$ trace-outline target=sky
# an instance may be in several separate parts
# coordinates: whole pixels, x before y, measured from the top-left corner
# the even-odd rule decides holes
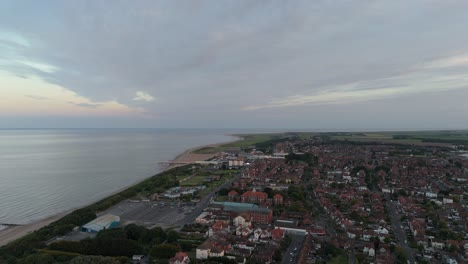
[[[104,1],[0,0],[0,128],[85,128],[89,127],[150,128],[238,128],[326,130],[379,130],[468,129],[468,1],[463,0],[321,1],[252,1],[232,0],[190,1],[176,0]]]

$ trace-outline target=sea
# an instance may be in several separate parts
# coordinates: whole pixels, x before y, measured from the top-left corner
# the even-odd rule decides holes
[[[60,213],[87,205],[154,175],[166,167],[158,162],[171,160],[186,150],[203,145],[233,141],[236,137],[227,135],[222,131],[175,129],[60,129],[56,130],[0,130],[0,230],[6,228],[5,224],[27,224]]]

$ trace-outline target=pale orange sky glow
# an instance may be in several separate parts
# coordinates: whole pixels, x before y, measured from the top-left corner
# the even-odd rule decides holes
[[[9,73],[0,71],[0,81],[6,89],[0,89],[0,96],[1,100],[0,109],[0,115],[46,115],[69,116],[91,115],[102,116],[133,115],[140,116],[144,114],[144,110],[140,108],[133,108],[119,103],[115,101],[95,102],[81,96],[60,86],[48,83],[36,77],[20,78]]]

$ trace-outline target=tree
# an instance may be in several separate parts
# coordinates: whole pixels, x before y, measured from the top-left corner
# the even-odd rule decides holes
[[[288,236],[286,236],[281,240],[280,245],[282,250],[286,250],[289,246],[291,242],[291,238]]]
[[[127,256],[129,257],[140,252],[140,248],[137,242],[133,240],[125,239],[97,239],[97,245],[99,255],[110,256]]]
[[[142,235],[140,239],[141,242],[148,244],[152,243],[157,244],[159,244],[165,241],[167,236],[163,229],[160,227],[155,227],[155,228],[148,230],[144,233]]]
[[[397,263],[402,264],[406,264],[407,260],[406,252],[400,247],[396,247],[395,249],[396,261]]]
[[[167,234],[167,241],[170,243],[176,242],[179,238],[179,236],[178,232],[174,231],[175,230],[170,230]]]
[[[150,252],[150,255],[156,258],[162,259],[166,259],[174,257],[176,253],[177,253],[179,249],[177,246],[170,244],[164,244],[160,245],[157,245],[152,248]]]
[[[219,190],[218,193],[220,196],[227,196],[230,191],[230,190],[226,188],[223,188]]]
[[[55,263],[55,261],[53,257],[50,255],[41,253],[39,254],[29,255],[29,256],[17,262],[19,264],[50,264]]]
[[[98,232],[96,238],[101,239],[106,239],[104,238],[111,239],[115,239],[119,238],[123,239],[128,237],[127,236],[126,232],[122,229],[118,228],[119,229],[104,229]]]
[[[49,247],[52,250],[62,251],[83,254],[91,254],[88,250],[87,244],[86,243],[90,240],[88,240],[83,242],[73,241],[59,241],[51,244]]]
[[[273,198],[274,192],[273,194],[273,189],[272,189],[268,187],[264,188],[263,192],[265,192],[268,196],[269,198]]]
[[[122,263],[118,260],[110,257],[94,256],[77,256],[70,261],[69,264],[120,264]]]
[[[275,260],[277,262],[281,262],[283,255],[282,257],[282,252],[280,248],[278,248],[274,251],[273,260]]]
[[[303,207],[302,202],[298,201],[296,201],[291,205],[290,210],[295,211],[303,211]]]
[[[146,233],[148,230],[144,227],[133,224],[132,224],[125,226],[126,237],[129,239],[138,241],[139,240],[140,240],[144,233]]]

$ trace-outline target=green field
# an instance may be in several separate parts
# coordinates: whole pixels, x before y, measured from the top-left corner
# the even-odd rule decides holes
[[[188,180],[182,181],[180,181],[188,177],[186,176],[177,176],[177,180],[179,181],[179,185],[182,186],[194,186],[203,185],[204,183],[205,178],[209,177],[207,176],[191,176]]]
[[[328,137],[332,140],[345,140],[350,141],[373,142],[378,142],[402,144],[428,144],[432,143],[445,144],[453,144],[468,145],[468,131],[461,130],[459,131],[409,131],[387,132],[355,132],[333,133],[321,133],[318,135]]]
[[[235,142],[228,143],[215,147],[205,147],[194,151],[194,153],[199,154],[211,154],[230,149],[235,149],[244,148],[272,140],[273,140],[281,137],[285,135],[281,133],[270,133],[266,134],[246,134],[234,135],[242,138],[243,139]]]
[[[410,144],[429,145],[433,144],[442,145],[468,145],[468,130],[462,130],[438,131],[434,130],[432,131],[398,131],[394,132],[390,131],[376,132],[294,132],[282,133],[260,134],[252,134],[236,135],[244,139],[239,141],[230,143],[215,147],[206,147],[195,151],[195,153],[206,154],[212,154],[220,151],[224,151],[230,149],[240,149],[252,146],[259,147],[263,145],[268,145],[272,146],[277,140],[293,136],[301,139],[320,138],[323,140],[349,141],[354,142],[374,142],[400,144]]]

